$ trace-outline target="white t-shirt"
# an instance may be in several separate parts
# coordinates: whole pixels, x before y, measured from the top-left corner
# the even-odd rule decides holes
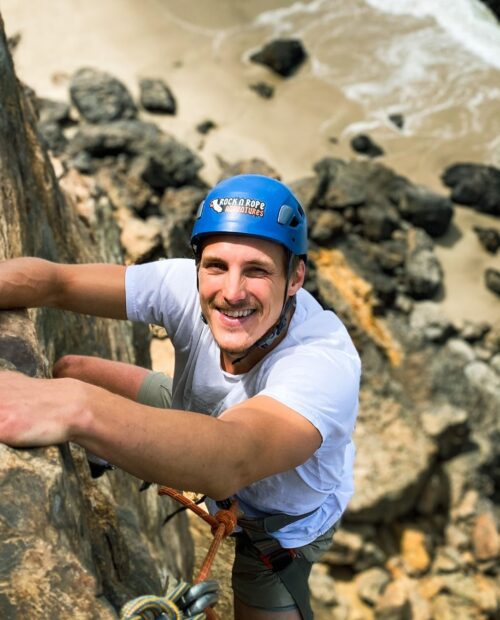
[[[237,495],[240,506],[248,516],[262,516],[269,513],[304,514],[314,510],[313,514],[283,528],[274,534],[284,547],[297,547],[307,544],[326,531],[339,519],[353,493],[353,464],[355,451],[352,436],[357,414],[361,365],[359,357],[344,326],[333,312],[324,310],[308,292],[301,288],[297,295],[297,305],[285,338],[246,374],[233,375],[221,369],[219,349],[208,327],[202,320],[196,281],[195,261],[186,259],[172,259],[128,267],[126,274],[126,295],[128,319],[165,326],[175,349],[175,371],[173,383],[173,408],[217,416],[230,407],[257,395],[264,395],[274,398],[308,419],[321,432],[322,444],[311,458],[297,468],[265,478],[240,490]],[[282,432],[286,442],[286,427]]]

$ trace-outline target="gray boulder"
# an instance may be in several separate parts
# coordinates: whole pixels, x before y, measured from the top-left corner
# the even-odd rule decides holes
[[[451,201],[447,198],[439,195],[421,186],[408,186],[401,194],[401,198],[398,205],[401,215],[415,226],[422,228],[432,237],[438,237],[444,234],[447,230],[453,216],[453,207]]]
[[[415,304],[412,312],[410,316],[410,327],[413,332],[416,339],[421,339],[432,342],[442,343],[455,333],[455,329],[452,323],[442,312],[439,305],[433,302],[428,301]]]
[[[371,402],[365,397],[355,438],[358,449],[355,473],[355,482],[356,492],[348,507],[345,517],[346,521],[367,522],[390,522],[412,510],[422,489],[432,470],[436,453],[436,445],[422,431],[419,424],[404,412],[399,405],[389,399],[385,399],[382,410],[374,398]]]
[[[474,226],[473,229],[477,236],[482,246],[491,254],[495,254],[500,246],[500,232],[493,228],[487,228],[479,226]]]
[[[459,163],[446,168],[442,176],[443,183],[452,189],[451,200],[459,204],[472,207],[478,211],[495,215],[500,215],[500,169],[489,165],[470,163]]]
[[[160,131],[154,124],[136,120],[118,121],[104,125],[85,125],[80,127],[68,146],[70,161],[83,152],[90,160],[90,166],[92,158],[116,157],[121,154],[130,161],[130,175],[140,178],[155,190],[160,191],[169,186],[177,187],[197,180],[197,174],[203,164],[197,155],[170,136]]]
[[[70,84],[70,96],[72,102],[86,121],[93,123],[104,123],[120,119],[131,119],[136,117],[137,109],[129,92],[123,83],[106,72],[90,68],[82,68],[72,76]]]
[[[165,255],[167,258],[183,257],[193,258],[193,254],[190,243],[190,236],[196,213],[201,202],[205,198],[206,191],[202,188],[185,186],[179,189],[169,189],[164,193],[160,205],[160,209],[164,216],[164,222],[161,230]]]
[[[140,80],[139,84],[140,92],[140,102],[143,108],[151,112],[156,113],[175,114],[177,109],[176,100],[171,90],[163,80],[159,79],[151,79],[145,78]]]

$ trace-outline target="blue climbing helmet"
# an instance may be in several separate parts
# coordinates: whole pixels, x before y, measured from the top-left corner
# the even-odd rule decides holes
[[[242,174],[223,180],[210,191],[198,209],[191,237],[191,244],[197,258],[201,249],[201,241],[205,236],[217,234],[226,234],[246,235],[270,240],[280,244],[286,248],[290,254],[305,258],[307,254],[307,222],[305,213],[297,199],[288,187],[276,179],[256,174]]]

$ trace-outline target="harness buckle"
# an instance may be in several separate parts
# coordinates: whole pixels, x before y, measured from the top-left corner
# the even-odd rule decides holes
[[[266,567],[274,572],[278,572],[285,569],[286,567],[290,565],[297,555],[295,549],[280,548],[267,555],[261,553],[260,558],[266,566]]]

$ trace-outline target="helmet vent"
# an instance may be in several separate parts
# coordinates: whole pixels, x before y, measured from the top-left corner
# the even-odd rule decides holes
[[[206,201],[202,200],[199,205],[197,211],[195,218],[195,219],[199,219],[201,217],[203,210],[205,202]]]
[[[299,223],[298,217],[294,216],[289,223],[289,226],[293,228],[297,227]]]

